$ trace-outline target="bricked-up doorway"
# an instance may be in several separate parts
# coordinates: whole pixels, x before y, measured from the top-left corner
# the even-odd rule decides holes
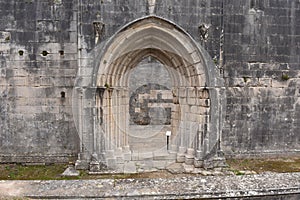
[[[161,18],[150,16],[135,21],[125,26],[109,40],[104,42],[101,50],[94,52],[99,54],[92,75],[92,85],[85,94],[90,95],[83,98],[90,104],[83,107],[91,109],[81,109],[86,112],[93,116],[88,121],[87,114],[81,116],[86,116],[84,122],[81,126],[82,150],[77,164],[89,162],[91,170],[113,169],[120,172],[137,171],[141,169],[150,170],[154,168],[165,168],[170,164],[176,162],[197,167],[212,167],[218,165],[223,161],[220,146],[220,139],[223,114],[224,94],[223,82],[219,77],[219,73],[207,53],[182,29],[173,23]],[[161,98],[164,93],[172,101],[169,106],[171,115],[169,120],[170,129],[161,131],[171,131],[168,147],[158,152],[145,152],[141,155],[133,152],[129,142],[130,128],[132,121],[130,117],[130,108],[131,98],[129,85],[131,72],[148,57],[164,65],[170,79],[170,95],[162,90],[166,89],[158,84],[146,85],[144,95],[139,95],[134,98],[141,98],[137,105],[143,103],[142,99],[161,91],[160,97],[156,94],[156,98]],[[141,118],[142,123],[148,123],[147,118]],[[136,105],[137,112],[144,108]],[[139,92],[144,90],[138,87]],[[145,132],[152,131],[140,129]]]
[[[172,111],[174,106],[173,102],[172,85],[172,81],[169,73],[165,66],[155,58],[148,56],[141,61],[137,66],[130,71],[128,89],[129,87],[129,122],[128,143],[132,156],[139,160],[145,160],[154,159],[158,155],[162,156],[164,154],[168,157],[170,147],[171,137],[167,138],[166,133],[168,131],[172,133],[171,118]],[[160,164],[165,163],[166,166],[168,162],[174,162],[175,156],[171,159],[164,159]],[[152,166],[156,163],[152,161]]]

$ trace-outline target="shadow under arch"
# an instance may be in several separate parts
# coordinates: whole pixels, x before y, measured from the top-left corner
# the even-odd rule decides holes
[[[109,39],[99,44],[90,55],[93,68],[86,85],[83,85],[81,81],[77,81],[76,88],[81,90],[82,96],[75,103],[80,109],[78,116],[75,120],[78,125],[79,134],[82,142],[80,155],[77,164],[77,169],[90,164],[90,170],[101,170],[105,168],[109,168],[123,172],[125,164],[134,160],[128,145],[128,74],[142,59],[148,56],[153,56],[166,66],[173,81],[172,91],[173,95],[174,109],[178,116],[171,119],[175,127],[172,131],[171,151],[168,151],[165,160],[169,160],[199,167],[211,167],[222,165],[224,160],[221,153],[220,144],[225,101],[225,90],[223,81],[219,75],[219,71],[213,63],[209,55],[189,34],[173,22],[156,16],[148,16],[136,20],[126,25]],[[78,76],[79,80],[85,79]],[[155,160],[155,155],[151,158]]]

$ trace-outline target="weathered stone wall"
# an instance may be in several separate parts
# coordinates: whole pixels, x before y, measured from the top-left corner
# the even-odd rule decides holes
[[[237,0],[235,4],[225,6],[226,11],[223,13],[235,13],[224,17],[224,77],[227,87],[227,108],[226,121],[223,131],[223,144],[227,153],[237,154],[266,153],[278,153],[298,151],[300,146],[299,122],[300,70],[300,58],[299,54],[300,30],[299,24],[300,8],[300,1],[250,1],[246,2]]]
[[[0,4],[0,25],[1,29],[0,50],[1,63],[0,88],[1,109],[0,128],[0,162],[65,162],[74,157],[78,150],[78,138],[74,123],[71,108],[72,90],[77,69],[77,10],[76,1],[51,1],[47,0],[37,1],[10,1],[2,0]]]
[[[153,13],[146,0],[10,0],[0,0],[0,162],[20,162],[24,161],[41,162],[64,161],[78,153],[79,140],[73,120],[72,107],[72,91],[78,70],[85,66],[84,71],[78,72],[83,76],[90,69],[88,55],[100,41],[110,38],[118,30],[127,23],[150,14],[155,14],[177,24],[187,31],[195,40],[207,50],[224,77],[227,97],[226,115],[222,130],[222,140],[221,144],[226,155],[273,154],[300,152],[300,104],[299,100],[300,92],[300,28],[299,24],[300,14],[300,2],[296,0],[167,0],[156,0]]]

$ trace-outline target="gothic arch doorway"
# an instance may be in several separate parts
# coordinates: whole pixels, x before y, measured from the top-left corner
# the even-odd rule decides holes
[[[92,155],[92,161],[88,160],[92,169],[101,170],[101,165],[121,172],[126,171],[127,165],[133,166],[142,165],[144,169],[163,168],[172,163],[177,162],[198,167],[219,165],[220,157],[220,139],[223,104],[221,96],[224,94],[222,81],[219,77],[218,71],[211,61],[209,56],[187,33],[176,25],[164,19],[150,16],[135,21],[125,26],[106,42],[98,53],[100,62],[96,62],[91,77],[92,100],[87,102],[92,103],[91,130],[92,134],[82,134],[82,140],[87,143],[81,153],[81,158],[90,159],[88,155]],[[135,153],[129,141],[130,134],[130,111],[131,106],[129,87],[130,77],[133,71],[146,58],[152,58],[162,64],[168,73],[171,87],[167,89],[155,85],[148,85],[135,96],[137,103],[134,112],[141,112],[145,108],[158,107],[153,116],[160,112],[162,108],[169,107],[170,116],[170,127],[165,134],[161,139],[165,141],[166,146],[157,152]],[[164,105],[158,103],[163,101],[169,103]],[[82,125],[82,132],[88,128]],[[148,123],[145,117],[144,123]],[[85,159],[79,159],[79,163]],[[150,115],[148,110],[146,114]],[[147,131],[142,129],[139,131]]]
[[[172,109],[173,105],[172,84],[171,78],[165,66],[153,57],[148,56],[139,63],[135,68],[130,71],[128,88],[129,96],[129,146],[132,153],[136,154],[140,154],[140,157],[151,154],[155,155],[159,152],[165,151],[169,149],[168,142],[165,134],[168,131],[172,131],[171,123]]]

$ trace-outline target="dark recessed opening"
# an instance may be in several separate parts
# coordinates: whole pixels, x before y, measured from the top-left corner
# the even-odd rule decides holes
[[[250,8],[255,8],[255,4],[256,4],[254,0],[251,0],[250,4]]]
[[[20,56],[23,56],[24,52],[23,50],[19,50],[19,52],[18,52]]]
[[[64,51],[62,50],[60,50],[59,53],[62,57],[64,55]]]
[[[47,56],[49,53],[46,51],[42,51],[42,55],[45,56]]]
[[[61,93],[61,98],[65,98],[65,92],[63,90]]]
[[[209,106],[209,102],[206,98],[205,103],[206,104],[204,105]]]

